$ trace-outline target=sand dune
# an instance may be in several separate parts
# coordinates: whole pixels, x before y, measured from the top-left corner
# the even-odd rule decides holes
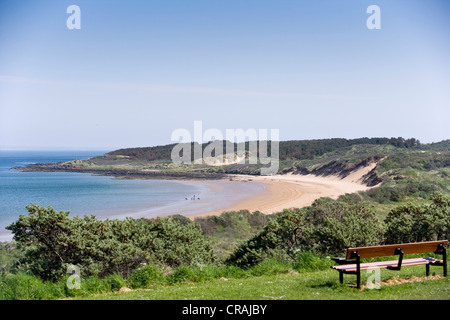
[[[233,175],[233,180],[262,182],[267,184],[261,193],[248,199],[233,204],[220,210],[202,213],[190,217],[212,215],[216,215],[226,211],[246,209],[252,212],[259,211],[268,214],[279,212],[286,208],[299,208],[310,205],[317,199],[321,197],[329,197],[335,199],[344,194],[367,190],[371,188],[362,183],[363,177],[375,167],[377,163],[374,163],[354,171],[344,179],[337,176],[324,176],[289,174],[284,175],[264,176]]]

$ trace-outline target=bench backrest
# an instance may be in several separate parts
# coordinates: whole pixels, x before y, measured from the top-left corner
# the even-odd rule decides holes
[[[351,259],[352,252],[357,251],[361,258],[367,258],[376,257],[396,255],[396,248],[401,248],[404,254],[425,253],[430,252],[435,252],[438,248],[439,244],[443,244],[446,248],[448,241],[446,240],[439,241],[433,241],[413,243],[395,244],[390,245],[374,246],[363,247],[347,248],[347,255],[346,259]]]

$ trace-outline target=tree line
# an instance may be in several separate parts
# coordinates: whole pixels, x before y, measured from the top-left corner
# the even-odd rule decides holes
[[[338,138],[310,140],[292,140],[279,142],[279,160],[295,159],[298,160],[312,159],[316,157],[343,147],[349,147],[355,145],[367,144],[372,145],[390,145],[400,148],[413,148],[421,146],[420,140],[413,138],[406,139],[401,137],[395,138],[365,138],[350,139]],[[106,154],[108,155],[125,156],[131,159],[137,159],[151,161],[155,161],[159,160],[170,161],[172,150],[176,144],[169,144],[161,146],[119,149]],[[238,150],[238,143],[234,143],[227,141],[222,142],[223,150],[223,154],[226,154],[226,150]],[[194,147],[197,143],[191,142],[191,159],[195,161]],[[267,142],[267,154],[271,155],[271,144]],[[201,144],[202,152],[209,144],[209,142]],[[250,142],[245,142],[245,150],[249,150]],[[259,153],[255,156],[259,157]]]

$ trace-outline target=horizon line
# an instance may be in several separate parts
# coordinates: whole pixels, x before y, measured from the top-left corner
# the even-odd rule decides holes
[[[177,144],[177,142],[171,142],[164,144],[158,144],[142,146],[134,146],[122,147],[118,146],[114,147],[73,147],[69,148],[65,147],[48,147],[40,146],[36,147],[16,146],[0,146],[0,151],[35,151],[39,152],[46,151],[44,152],[59,151],[94,151],[109,152],[121,149],[144,148],[162,146],[173,144]],[[323,140],[340,139],[351,140],[367,138],[369,139],[384,138],[390,139],[395,138],[411,139],[412,138],[394,137],[374,137],[344,138],[338,138],[329,138],[307,139],[294,139],[278,140],[278,142],[297,141],[306,141]],[[450,140],[449,138],[438,141],[427,142],[423,142],[419,139],[415,138],[422,145],[437,143],[445,141]],[[254,141],[255,140],[248,140],[239,142],[235,142],[223,139],[218,141],[227,141],[235,143],[241,143],[245,142]],[[203,144],[212,142],[210,141],[201,143]],[[189,143],[195,143],[198,141],[192,141]],[[270,140],[264,140],[267,141],[272,141]]]

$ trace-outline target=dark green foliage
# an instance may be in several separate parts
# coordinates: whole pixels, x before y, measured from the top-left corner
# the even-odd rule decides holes
[[[336,254],[344,251],[349,247],[375,245],[381,242],[383,234],[383,227],[382,223],[369,203],[365,202],[361,202],[353,204],[348,204],[338,201],[328,201],[320,199],[307,209],[307,224],[313,226],[311,232],[311,236],[304,237],[303,242],[316,251],[322,253],[327,253]]]
[[[295,259],[300,252],[307,250],[313,250],[318,253],[340,253],[350,246],[357,246],[374,245],[381,242],[383,231],[382,224],[368,204],[364,202],[351,204],[324,198],[315,201],[313,205],[307,208],[292,210],[286,210],[276,219],[270,221],[263,231],[240,246],[229,258],[227,262],[243,266],[253,265],[269,257],[275,257],[279,260],[286,260]]]
[[[338,198],[339,201],[345,202],[349,204],[353,204],[366,200],[365,197],[364,193],[360,192],[362,193],[348,193],[343,195]]]
[[[180,223],[169,217],[168,218],[146,219],[140,220],[145,226],[146,232],[138,243],[138,247],[151,253],[150,261],[154,263],[160,263],[172,267],[176,267],[182,265],[197,265],[214,262],[216,258],[209,241],[205,239],[200,228],[192,222],[188,223]]]
[[[341,148],[362,144],[375,145],[391,145],[400,148],[414,148],[421,145],[419,141],[415,138],[405,139],[401,137],[397,138],[369,138],[347,139],[338,138],[332,139],[302,140],[279,141],[279,152],[280,160],[295,159],[301,160],[304,159],[313,159],[313,158],[335,150]],[[124,156],[130,159],[144,159],[147,161],[163,160],[170,161],[172,149],[174,148],[175,144],[152,147],[119,149],[115,151],[109,152],[106,156]],[[238,150],[238,144],[227,141],[222,141],[222,153],[225,154],[228,146],[228,150]],[[194,145],[197,143],[191,143],[191,158],[194,162]],[[267,143],[268,154],[270,157],[271,151],[271,142]],[[203,151],[210,143],[204,143],[200,146]],[[249,142],[245,142],[245,150],[249,150]]]
[[[176,215],[171,215],[170,218],[179,223],[183,225],[186,225],[191,223],[191,220],[187,217],[180,214],[174,214]]]
[[[24,251],[18,248],[15,242],[0,242],[0,274],[12,271],[15,267],[18,261],[24,257]]]
[[[0,276],[0,300],[45,300],[62,298],[66,296],[65,286],[63,282],[55,283],[43,280],[29,273],[24,272],[20,272],[16,274],[8,274]]]
[[[292,265],[289,261],[280,260],[274,257],[269,257],[263,260],[256,264],[251,266],[250,268],[246,268],[246,272],[252,276],[256,276],[280,274],[287,273],[292,270]]]
[[[20,215],[19,220],[7,227],[14,235],[14,240],[26,250],[24,261],[31,272],[45,279],[56,280],[65,275],[68,265],[77,265],[84,276],[97,275],[101,277],[117,273],[125,276],[142,263],[147,262],[158,263],[173,267],[184,264],[193,265],[212,262],[215,258],[210,246],[203,236],[199,227],[193,224],[182,224],[170,218],[147,219],[105,220],[99,220],[92,216],[70,218],[68,212],[56,211],[52,207],[46,208],[33,205],[26,207],[30,215]]]
[[[442,141],[428,144],[424,144],[420,145],[420,149],[425,150],[445,151],[449,151],[450,149],[450,139],[448,139]]]
[[[225,212],[218,216],[214,216],[200,217],[195,219],[195,223],[201,227],[204,234],[209,235],[216,235],[220,233],[233,233],[233,237],[239,236],[238,232],[247,235],[259,230],[265,226],[272,216],[269,216],[257,211],[251,214],[247,209],[235,212]]]
[[[343,253],[348,246],[362,246],[376,244],[448,239],[449,235],[450,209],[450,198],[442,194],[433,194],[430,205],[404,205],[394,208],[385,219],[385,227],[376,217],[368,204],[363,201],[354,201],[350,204],[326,198],[319,199],[311,206],[303,209],[287,210],[269,220],[264,229],[239,247],[225,264],[206,263],[197,265],[184,262],[172,268],[163,268],[154,264],[141,264],[126,277],[116,272],[101,278],[95,275],[81,276],[81,289],[68,289],[66,284],[69,275],[65,275],[55,282],[45,280],[29,272],[3,273],[0,277],[0,299],[58,299],[66,297],[81,296],[118,291],[121,287],[142,288],[153,288],[187,282],[198,283],[216,279],[238,279],[256,276],[281,274],[292,272],[311,272],[328,269],[333,263],[329,257],[324,257],[325,253]],[[166,219],[127,221],[131,223],[136,222],[146,230],[164,234],[180,232],[179,226],[192,226],[200,232],[200,227],[182,218],[178,217],[174,219]],[[235,213],[225,215],[218,226],[231,225],[235,226],[249,218],[248,213]],[[134,237],[132,233],[122,231],[118,237],[123,241]],[[215,232],[224,232],[220,226]],[[148,245],[147,241],[144,236],[143,244]],[[168,250],[157,245],[153,247]],[[42,215],[40,221],[45,225]],[[147,229],[150,224],[155,228]],[[135,236],[142,239],[142,234]]]
[[[252,213],[246,210],[240,210],[242,211],[225,212],[218,216],[199,217],[194,220],[195,224],[199,225],[207,238],[210,239],[214,249],[214,251],[221,260],[225,259],[235,250],[239,243],[260,232],[267,224],[269,220],[273,219],[277,215],[267,215],[257,211]]]
[[[143,266],[133,271],[130,275],[128,279],[128,283],[131,288],[148,288],[150,285],[162,283],[164,280],[164,275],[162,271],[155,265],[150,265],[146,266]]]
[[[390,212],[386,218],[386,233],[385,237],[387,243],[401,243],[425,241],[438,240],[448,240],[450,237],[450,198],[442,194],[435,194],[431,196],[432,203],[429,205],[418,205],[408,204],[397,207]]]
[[[117,150],[107,153],[107,155],[115,155],[126,156],[132,159],[144,159],[148,161],[159,160],[171,160],[171,154],[173,147],[177,144],[169,144],[171,145],[158,146],[154,147],[134,148],[121,149]]]
[[[300,253],[294,262],[293,268],[299,272],[304,272],[324,270],[328,269],[328,268],[335,263],[330,259],[321,257],[317,255],[310,251],[305,251]]]
[[[394,169],[406,169],[404,168],[412,169],[423,170],[427,171],[450,166],[449,149],[441,152],[429,151],[417,150],[413,151],[398,149],[395,154],[393,154],[386,158],[379,166],[380,172],[388,171]]]
[[[241,244],[228,258],[227,263],[234,264],[242,267],[254,265],[273,257],[280,261],[297,261],[300,269],[302,256],[305,252],[312,251],[319,255],[331,254],[336,255],[344,253],[348,247],[354,247],[376,245],[386,243],[401,243],[450,239],[450,197],[438,193],[431,195],[431,205],[402,205],[392,209],[384,221],[379,218],[371,207],[369,203],[351,198],[350,203],[324,198],[316,200],[311,207],[293,210],[284,210],[283,214],[270,221],[263,231]]]
[[[394,180],[386,182],[386,183],[378,187],[365,192],[366,199],[380,203],[399,202],[410,196],[420,197],[426,200],[432,193],[445,191],[446,187],[445,182],[441,182],[437,180],[433,180],[430,178],[426,179],[422,179],[400,176],[394,176]]]
[[[103,281],[107,283],[107,287],[109,288],[109,291],[117,291],[126,286],[126,280],[119,274],[113,274],[104,278]]]

